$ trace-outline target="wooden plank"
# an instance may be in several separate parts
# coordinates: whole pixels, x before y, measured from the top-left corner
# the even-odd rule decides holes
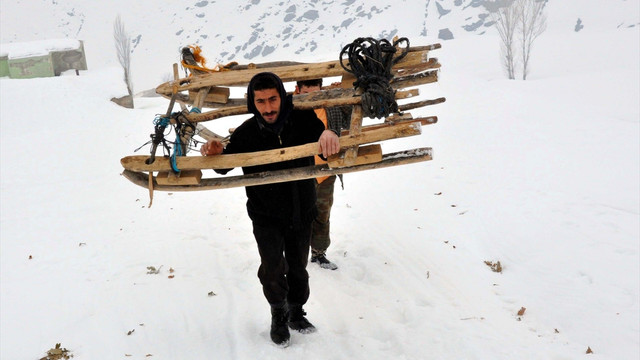
[[[438,71],[432,71],[430,72],[425,72],[417,74],[411,74],[404,76],[400,77],[396,77],[391,80],[390,84],[393,89],[397,89],[428,84],[433,83],[438,81]]]
[[[349,133],[350,136],[359,136],[362,132],[362,128],[363,110],[361,105],[353,106],[351,119]],[[358,145],[354,145],[345,150],[343,157],[343,161],[342,166],[347,166],[354,165],[356,159],[358,155]]]
[[[217,140],[223,142],[223,146],[226,140],[227,143],[228,142],[228,138],[217,134],[203,126],[200,122],[196,124],[197,135],[198,135],[208,141],[209,140]]]
[[[203,99],[202,104],[203,108],[208,103],[224,104],[228,102],[230,94],[230,88],[226,87],[213,86]],[[189,90],[189,100],[194,104],[196,99],[198,91],[194,90]]]
[[[356,76],[351,73],[345,72],[344,72],[341,78],[341,88],[348,89],[350,89],[354,87],[353,85],[357,80]]]
[[[361,104],[361,98],[358,89],[342,89],[338,88],[324,91],[317,91],[306,94],[295,95],[293,98],[294,106],[299,109],[310,109],[350,105],[357,105]],[[407,90],[398,90],[395,94],[395,100],[401,100],[416,97],[419,95],[419,89],[411,89]]]
[[[369,164],[382,161],[382,150],[380,144],[374,144],[372,145],[362,146],[357,149],[357,156],[355,160],[349,165],[345,163],[345,157],[346,151],[343,151],[337,154],[330,156],[328,160],[328,164],[330,168],[336,168],[355,165]]]
[[[197,89],[208,86],[247,86],[252,77],[257,74],[264,71],[264,69],[245,69],[202,74],[195,77],[179,79],[178,84],[179,91],[183,91],[193,89]],[[339,60],[325,62],[304,64],[269,68],[269,71],[274,73],[280,77],[283,82],[287,82],[337,76],[341,76],[345,71],[340,64]],[[428,50],[410,52],[392,68],[395,69],[419,64],[429,62],[428,54]],[[160,94],[170,94],[171,88],[175,85],[175,81],[171,81],[160,85],[156,88],[156,92]]]
[[[398,106],[398,110],[401,111],[406,111],[426,106],[434,105],[442,103],[443,103],[447,100],[443,97],[440,98],[424,100],[416,102],[409,103],[403,104]]]
[[[397,119],[383,123],[370,125],[362,127],[362,131],[365,132],[369,131],[388,127],[395,126],[402,123],[417,123],[419,122],[422,126],[427,125],[435,124],[438,120],[436,116],[427,117],[406,119],[402,118],[403,119]],[[345,136],[349,135],[349,130],[342,130],[340,137],[341,136]]]
[[[226,169],[230,168],[252,166],[301,158],[318,154],[320,147],[318,142],[303,145],[278,149],[247,153],[210,156],[180,156],[176,158],[177,168],[181,170],[202,169]],[[417,135],[421,134],[421,126],[419,122],[405,123],[364,132],[339,138],[341,148],[391,139]],[[152,164],[145,164],[149,156],[137,155],[122,158],[121,163],[124,168],[133,171],[171,171],[171,166],[169,157],[156,158]]]
[[[384,123],[394,123],[394,124],[402,121],[413,120],[413,115],[410,113],[406,112],[404,113],[396,113],[392,114],[384,119]]]
[[[157,184],[162,185],[195,185],[199,184],[202,177],[202,170],[184,170],[177,174],[169,171],[158,172],[160,173],[156,177]]]
[[[399,77],[417,74],[429,70],[439,69],[441,66],[437,58],[432,58],[427,61],[423,63],[415,64],[401,68],[395,69],[394,68],[391,72],[394,77]]]
[[[419,46],[410,46],[409,49],[410,53],[412,51],[422,51],[426,50],[427,51],[439,49],[441,48],[441,44],[440,43],[436,43],[434,44]]]
[[[202,179],[199,185],[158,185],[154,178],[153,185],[155,190],[162,191],[195,191],[212,190],[246,186],[251,186],[313,178],[321,176],[342,174],[409,164],[432,160],[432,148],[419,148],[410,150],[385,154],[380,162],[333,169],[329,168],[327,164],[318,165],[307,167],[235,176],[226,176]],[[144,188],[148,188],[148,173],[124,170],[122,175],[133,183]]]
[[[246,106],[246,98],[230,98],[224,103],[217,103],[206,101],[206,97],[202,108],[220,108],[236,106],[241,105]],[[176,97],[176,101],[182,103],[182,104],[193,105],[194,99],[190,98],[188,94],[178,93]],[[160,95],[166,98],[170,98],[168,96]]]

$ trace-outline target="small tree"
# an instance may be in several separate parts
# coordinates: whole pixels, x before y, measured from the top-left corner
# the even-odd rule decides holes
[[[526,80],[529,70],[529,62],[533,43],[538,36],[546,30],[546,16],[543,12],[544,7],[546,4],[546,0],[515,0],[520,3],[520,14],[518,18],[518,29],[521,43],[522,55],[522,67],[523,71],[522,76],[523,80]]]
[[[114,27],[114,38],[118,59],[124,71],[124,79],[129,94],[127,100],[122,105],[126,107],[133,108],[133,90],[130,71],[131,67],[131,38],[127,33],[119,15],[115,18]]]
[[[492,20],[495,22],[495,26],[499,34],[501,41],[501,48],[502,60],[509,79],[515,79],[515,59],[514,40],[519,11],[519,2],[512,0],[500,8],[500,4],[496,4],[498,8],[496,11],[491,13]]]
[[[547,0],[496,0],[486,2],[484,6],[491,11],[491,16],[501,40],[501,46],[502,60],[509,79],[515,79],[515,75],[517,62],[516,50],[514,44],[514,37],[517,33],[521,52],[520,57],[522,61],[522,72],[523,80],[526,80],[529,70],[529,64],[532,47],[534,41],[546,28],[546,17],[543,13],[543,9],[546,4]]]

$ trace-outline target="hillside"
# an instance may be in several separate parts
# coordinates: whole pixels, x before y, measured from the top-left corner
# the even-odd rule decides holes
[[[89,69],[118,64],[113,43],[113,25],[116,15],[120,15],[132,40],[132,73],[136,92],[155,87],[171,75],[171,63],[179,62],[179,48],[191,44],[199,44],[211,63],[235,61],[242,63],[281,60],[282,56],[300,61],[317,61],[335,58],[343,46],[360,36],[391,39],[395,35],[410,38],[414,44],[427,44],[468,37],[496,35],[490,27],[489,11],[495,7],[482,0],[378,0],[374,1],[354,0],[307,1],[282,0],[276,3],[254,0],[245,4],[223,1],[194,0],[186,3],[167,0],[112,1],[105,7],[81,0],[25,1],[10,0],[2,2],[0,16],[0,39],[2,43],[62,38],[76,38],[84,41]],[[564,0],[548,2],[549,32],[560,35],[575,34],[585,37],[588,32],[638,26],[638,0],[612,0],[605,4],[600,0]]]
[[[77,359],[446,359],[592,359],[623,360],[640,358],[640,69],[640,2],[584,0],[548,1],[549,28],[536,42],[528,81],[507,81],[499,61],[499,39],[483,25],[470,32],[462,27],[478,22],[484,12],[478,1],[398,1],[339,1],[279,2],[277,7],[260,0],[247,2],[195,1],[188,5],[167,1],[2,1],[0,31],[3,43],[67,37],[84,39],[90,70],[58,77],[23,80],[0,78],[0,359],[39,359],[59,342]],[[439,83],[420,87],[421,97],[447,97],[447,102],[414,112],[414,116],[438,115],[439,123],[424,127],[422,135],[382,144],[384,151],[425,146],[434,147],[433,161],[347,175],[343,190],[338,187],[332,215],[332,244],[327,255],[341,267],[333,272],[310,265],[311,297],[305,308],[319,332],[310,335],[294,334],[289,349],[274,347],[269,340],[269,311],[256,276],[259,260],[242,188],[201,192],[156,192],[150,209],[148,191],[123,179],[119,160],[149,140],[155,115],[166,111],[166,99],[137,97],[135,110],[123,109],[108,100],[125,92],[112,43],[112,23],[119,12],[136,42],[134,77],[137,90],[155,87],[167,76],[181,46],[196,41],[217,61],[319,60],[333,58],[341,45],[358,35],[385,36],[395,31],[418,45],[442,42],[442,48],[434,52],[442,65]],[[240,119],[207,122],[215,132],[224,133]],[[439,29],[451,29],[453,40],[438,39]],[[486,264],[501,261],[502,273],[495,272]],[[575,30],[578,17],[583,28]]]

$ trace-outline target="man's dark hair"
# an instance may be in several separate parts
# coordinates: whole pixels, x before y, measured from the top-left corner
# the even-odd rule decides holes
[[[297,81],[296,85],[297,83],[298,88],[300,88],[304,86],[309,87],[318,86],[322,87],[322,78],[318,78],[320,79],[314,79]]]
[[[279,89],[279,85],[277,81],[271,74],[262,73],[255,76],[253,83],[253,91],[258,90],[275,89]]]

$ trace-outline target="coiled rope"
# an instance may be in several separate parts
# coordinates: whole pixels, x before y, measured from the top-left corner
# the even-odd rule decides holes
[[[372,118],[382,118],[398,111],[398,106],[395,100],[395,92],[390,85],[390,81],[393,77],[391,67],[407,55],[409,47],[409,40],[405,37],[396,40],[392,43],[385,39],[378,40],[368,37],[357,39],[343,48],[340,54],[340,63],[344,70],[354,75],[357,79],[353,87],[362,89],[362,101],[363,115]],[[407,43],[400,54],[395,56],[399,43]],[[349,63],[344,64],[345,56]]]

